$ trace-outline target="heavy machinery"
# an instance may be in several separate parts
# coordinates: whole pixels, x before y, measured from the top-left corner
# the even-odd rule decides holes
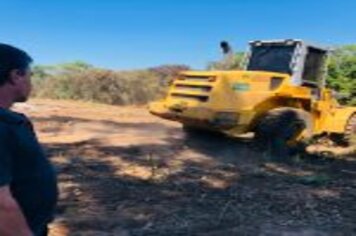
[[[243,70],[209,71],[191,71],[183,72],[173,81],[165,99],[149,104],[149,111],[153,114],[163,118],[180,122],[186,130],[202,129],[222,132],[229,135],[236,136],[251,132],[255,133],[256,140],[265,141],[277,140],[281,143],[288,145],[307,138],[326,135],[333,137],[346,144],[351,144],[356,132],[356,107],[348,107],[342,106],[338,103],[332,90],[326,88],[327,60],[329,53],[329,49],[306,43],[301,40],[275,40],[271,41],[256,41],[250,42],[250,49],[245,58],[245,65]],[[230,47],[223,43],[225,50]]]

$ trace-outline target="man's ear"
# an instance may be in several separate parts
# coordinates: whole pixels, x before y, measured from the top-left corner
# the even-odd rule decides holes
[[[11,85],[14,85],[18,83],[19,79],[21,79],[22,75],[23,77],[23,72],[20,71],[22,70],[14,69],[10,71],[9,76],[9,80],[8,80]]]

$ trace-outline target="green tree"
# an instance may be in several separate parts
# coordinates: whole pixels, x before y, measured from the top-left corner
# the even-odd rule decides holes
[[[329,61],[327,82],[329,87],[333,89],[344,96],[340,100],[342,104],[356,105],[356,45],[348,45],[337,48],[332,54]]]

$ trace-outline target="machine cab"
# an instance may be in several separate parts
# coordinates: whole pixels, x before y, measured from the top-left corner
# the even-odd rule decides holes
[[[275,41],[254,41],[250,42],[250,50],[246,57],[245,70],[250,71],[265,71],[282,73],[290,75],[292,84],[296,86],[306,86],[319,89],[325,86],[326,65],[327,59],[329,53],[329,49],[324,48],[309,44],[306,43],[300,40],[277,40]]]

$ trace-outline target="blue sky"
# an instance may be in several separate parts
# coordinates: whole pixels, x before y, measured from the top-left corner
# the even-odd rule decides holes
[[[356,0],[301,0],[297,1],[279,0],[244,0],[192,0],[188,1],[168,0],[132,0],[128,1],[110,0],[0,0],[0,41],[18,46],[28,51],[34,58],[37,64],[54,64],[80,60],[85,61],[99,67],[115,69],[130,69],[145,68],[163,64],[186,64],[198,69],[203,69],[209,61],[221,58],[218,44],[222,39],[230,41],[236,50],[245,50],[248,41],[258,39],[300,38],[326,45],[336,45],[356,43]]]

